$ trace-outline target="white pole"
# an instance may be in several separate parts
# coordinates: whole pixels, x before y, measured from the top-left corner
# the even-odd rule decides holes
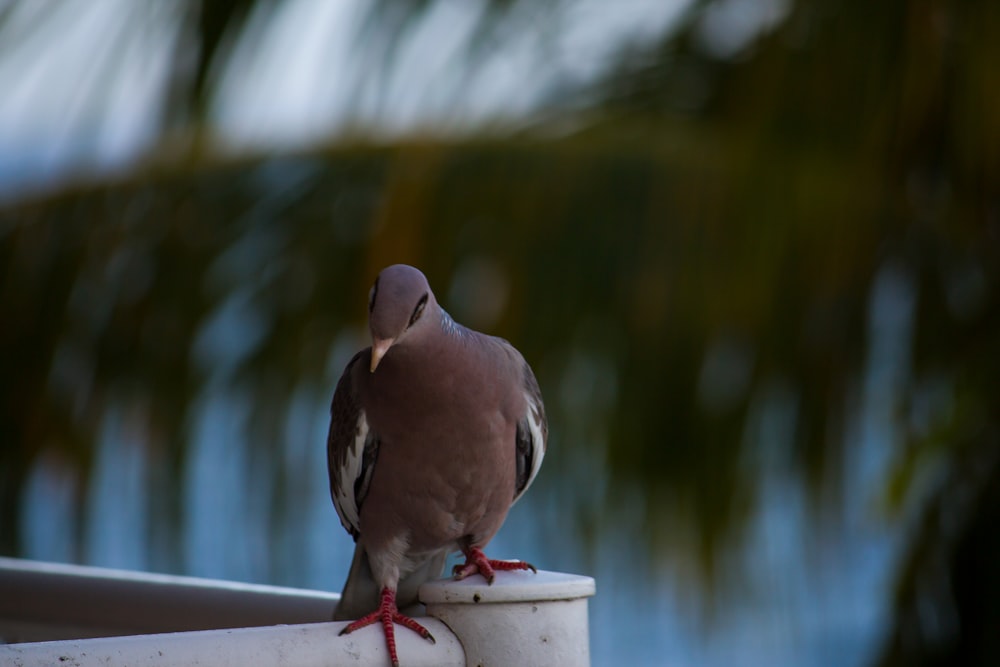
[[[536,572],[497,572],[494,584],[489,585],[478,575],[459,581],[444,579],[424,584],[420,590],[420,600],[426,604],[428,614],[444,621],[461,641],[469,667],[527,667],[557,665],[568,667],[588,667],[590,663],[587,599],[595,594],[596,588],[593,578],[568,574],[542,571]]]
[[[326,618],[336,597],[325,593],[108,570],[0,559],[0,628],[10,638],[102,637],[0,645],[0,665],[35,667],[70,664],[82,667],[116,665],[171,667],[194,664],[231,666],[280,665],[388,665],[385,641],[379,624],[339,637],[345,622],[309,622]],[[595,581],[589,577],[543,571],[537,572],[498,572],[493,586],[477,575],[458,582],[447,578],[422,585],[419,593],[430,617],[419,619],[438,640],[433,645],[404,628],[397,629],[398,654],[405,667],[468,665],[474,667],[588,666],[590,661],[587,598],[595,594]]]
[[[213,667],[314,667],[318,665],[369,665],[383,667],[390,665],[381,626],[374,625],[345,636],[337,636],[347,622],[330,623],[262,627],[14,644],[0,646],[0,664],[22,667],[49,667],[67,665],[78,667],[105,667],[109,665],[135,667],[188,667],[192,665],[209,665]],[[405,667],[464,667],[466,663],[461,644],[442,622],[429,618],[420,620],[436,638],[434,645],[405,629],[396,631],[398,652]]]

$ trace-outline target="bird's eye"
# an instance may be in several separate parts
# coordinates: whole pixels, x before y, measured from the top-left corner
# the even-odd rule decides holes
[[[412,314],[409,322],[408,327],[412,326],[420,317],[426,305],[428,298],[427,294],[424,294],[418,302]]]
[[[377,293],[378,283],[377,278],[369,293],[369,297],[368,308],[370,313],[373,311],[375,300]]]

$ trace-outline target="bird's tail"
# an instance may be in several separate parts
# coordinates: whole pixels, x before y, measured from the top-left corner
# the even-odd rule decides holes
[[[341,599],[333,614],[333,621],[356,619],[378,608],[380,599],[380,588],[374,580],[365,548],[360,543],[356,544],[350,569],[341,595]],[[443,571],[448,551],[442,551],[433,555],[399,581],[396,598],[398,608],[402,610],[418,603],[417,593],[420,586],[427,581],[440,577]]]

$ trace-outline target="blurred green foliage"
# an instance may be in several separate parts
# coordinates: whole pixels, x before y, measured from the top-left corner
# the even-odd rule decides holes
[[[883,665],[987,664],[999,658],[1000,584],[992,570],[1000,555],[996,491],[1000,479],[1000,95],[1000,4],[990,1],[795,2],[780,25],[739,52],[722,57],[705,48],[705,20],[715,3],[695,3],[678,30],[653,46],[626,52],[599,85],[571,102],[554,99],[547,120],[509,137],[448,142],[416,138],[385,147],[339,143],[311,153],[216,163],[209,159],[139,170],[119,182],[73,187],[0,212],[1,359],[0,552],[18,553],[18,504],[26,472],[44,448],[87,470],[102,417],[112,404],[139,405],[164,465],[176,474],[184,459],[190,405],[214,369],[197,351],[207,322],[234,298],[252,304],[250,352],[227,379],[251,395],[255,409],[249,441],[274,448],[295,386],[333,390],[327,356],[345,327],[362,327],[367,286],[380,267],[399,260],[423,267],[448,308],[447,290],[470,257],[497,266],[508,287],[506,305],[491,330],[516,342],[538,371],[555,427],[551,466],[561,469],[581,453],[606,462],[610,497],[641,488],[651,549],[666,558],[679,520],[696,527],[692,556],[707,572],[756,500],[760,478],[747,428],[754,404],[778,385],[794,395],[794,433],[785,456],[817,499],[837,488],[870,341],[873,282],[889,266],[915,293],[908,375],[896,405],[894,477],[885,480],[887,506],[900,512],[929,466],[942,471],[930,491],[899,579],[896,628],[883,656]],[[237,26],[255,2],[205,3],[196,25],[204,47],[189,90],[174,102],[196,119],[204,78],[224,32]],[[929,623],[918,610],[927,606],[956,624]],[[409,2],[394,27],[426,6]]]

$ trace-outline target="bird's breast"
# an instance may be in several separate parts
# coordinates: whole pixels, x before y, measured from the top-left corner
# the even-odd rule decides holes
[[[489,374],[467,373],[461,368],[405,367],[397,362],[370,375],[366,405],[369,424],[380,440],[378,459],[366,504],[371,512],[394,516],[410,530],[419,548],[433,548],[440,543],[450,543],[467,535],[492,537],[505,516],[513,494],[516,473],[515,454],[516,424]]]

